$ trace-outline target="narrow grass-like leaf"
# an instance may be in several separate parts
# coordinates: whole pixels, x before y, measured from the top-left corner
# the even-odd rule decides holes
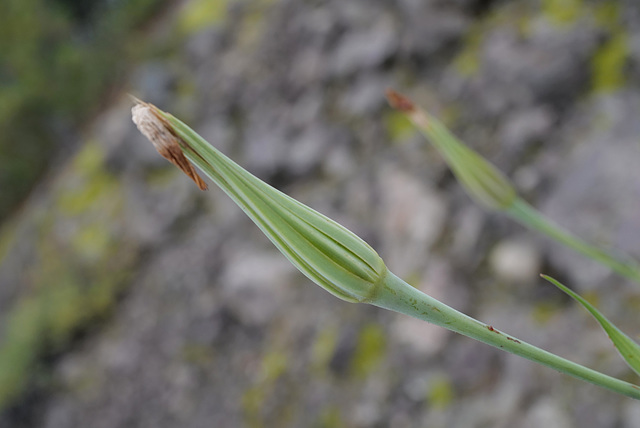
[[[570,296],[584,307],[593,316],[606,332],[620,354],[630,367],[640,376],[640,345],[624,333],[611,322],[591,304],[579,295],[553,278],[546,275],[541,275],[541,277],[548,281]]]

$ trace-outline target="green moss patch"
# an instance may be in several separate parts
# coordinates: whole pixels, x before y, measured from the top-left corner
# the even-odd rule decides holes
[[[455,398],[455,392],[451,381],[448,376],[441,375],[430,381],[427,399],[431,407],[438,409],[445,409],[452,403]]]
[[[618,89],[626,84],[625,67],[629,54],[629,50],[627,38],[626,34],[616,34],[610,39],[593,55],[591,64],[592,72],[592,89],[596,92],[606,92]]]
[[[311,350],[311,364],[314,369],[323,372],[327,369],[336,348],[338,340],[338,329],[334,326],[329,326],[319,332],[316,337]]]
[[[350,366],[350,373],[355,376],[362,378],[367,376],[377,368],[384,358],[386,351],[386,336],[381,327],[375,324],[371,324],[364,327],[360,332],[355,352],[352,358]]]
[[[566,25],[574,23],[581,15],[584,10],[583,0],[542,0],[542,10],[544,15],[552,22],[558,25]]]
[[[217,24],[223,19],[226,14],[229,0],[218,0],[214,1],[206,0],[193,0],[185,4],[181,11],[177,21],[179,30],[184,34],[189,35],[197,32],[207,27]]]
[[[136,262],[136,250],[123,241],[121,231],[116,230],[120,222],[123,200],[121,185],[103,166],[104,154],[98,142],[89,142],[77,155],[66,174],[53,186],[50,203],[21,220],[30,228],[38,231],[34,243],[35,254],[25,267],[24,275],[25,281],[21,296],[5,316],[2,345],[0,349],[0,409],[10,404],[38,377],[38,366],[43,357],[56,354],[68,347],[72,340],[89,325],[107,315],[113,307],[120,292],[127,283],[131,271]],[[13,245],[9,243],[5,252],[10,252]],[[15,235],[11,241],[20,238]]]

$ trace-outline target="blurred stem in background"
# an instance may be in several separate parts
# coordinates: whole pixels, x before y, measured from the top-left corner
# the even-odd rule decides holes
[[[0,223],[26,195],[45,171],[60,145],[60,140],[69,139],[70,130],[78,126],[101,105],[100,100],[111,86],[121,79],[137,45],[132,35],[137,27],[151,16],[167,0],[95,0],[91,1],[71,0],[1,0],[0,5],[0,190]]]
[[[519,223],[531,229],[542,233],[558,242],[607,267],[621,275],[640,284],[640,267],[637,262],[628,259],[624,261],[623,256],[610,253],[588,244],[560,227],[548,219],[539,211],[522,199],[518,198],[505,211],[509,216]]]
[[[404,96],[390,89],[386,94],[391,105],[405,114],[424,136],[436,147],[469,195],[481,205],[490,209],[503,212],[522,225],[541,233],[628,278],[640,284],[640,263],[629,259],[624,260],[618,256],[588,244],[555,224],[517,195],[515,189],[506,177],[495,167],[460,141],[437,119],[426,112]]]

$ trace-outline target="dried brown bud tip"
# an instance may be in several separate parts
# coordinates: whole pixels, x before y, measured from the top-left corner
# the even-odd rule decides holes
[[[386,94],[389,104],[394,108],[400,111],[409,113],[415,110],[415,106],[412,101],[411,101],[406,97],[391,89],[386,90]]]
[[[181,170],[195,182],[200,190],[207,190],[208,186],[196,172],[195,169],[185,156],[180,145],[180,138],[172,131],[171,126],[165,119],[156,112],[156,107],[151,104],[136,100],[137,104],[132,109],[132,119],[142,134],[146,136],[151,142],[160,155],[167,159]]]

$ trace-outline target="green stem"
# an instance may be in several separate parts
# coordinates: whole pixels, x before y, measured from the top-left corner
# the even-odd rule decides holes
[[[532,229],[543,233],[560,243],[608,267],[614,271],[636,282],[640,283],[640,265],[634,261],[623,262],[611,254],[590,245],[564,230],[544,217],[541,213],[523,200],[518,197],[510,207],[505,210],[508,215],[521,224]]]
[[[411,286],[395,275],[389,272],[382,283],[377,294],[371,303],[376,306],[408,315],[448,329],[455,332],[554,369],[577,378],[603,387],[627,396],[640,400],[640,387],[609,376],[567,360],[508,335],[488,325],[474,319],[434,299]]]

